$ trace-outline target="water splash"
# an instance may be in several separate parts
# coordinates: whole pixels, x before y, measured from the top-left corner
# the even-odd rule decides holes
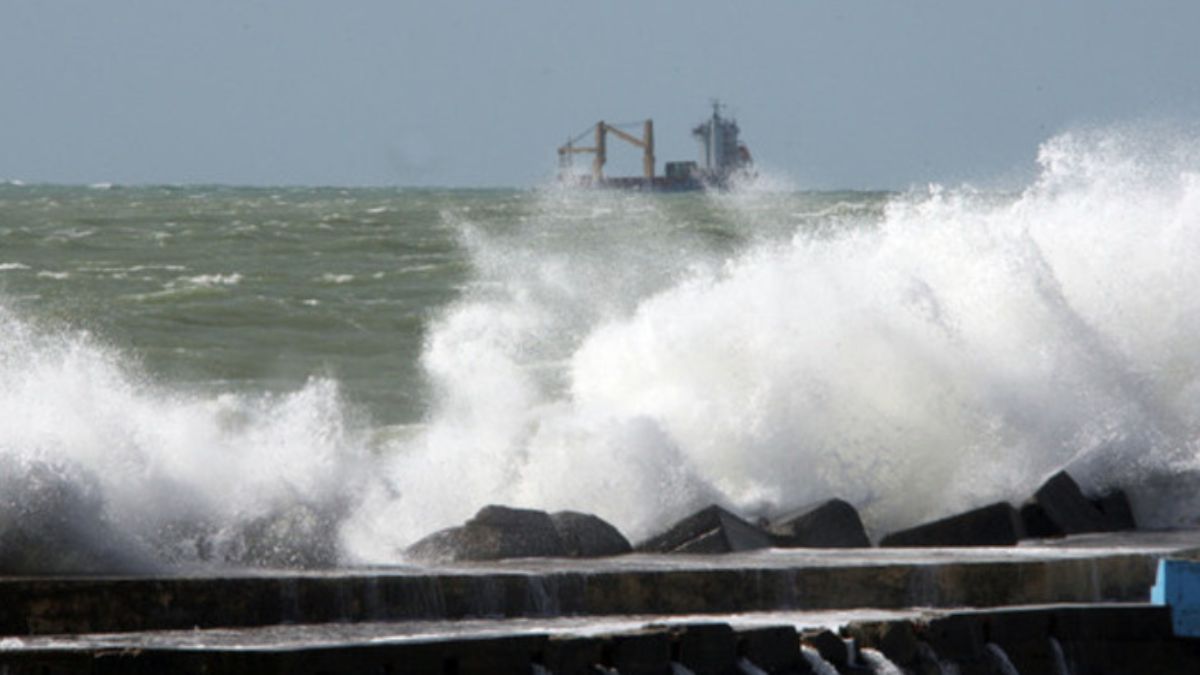
[[[996,671],[1001,675],[1021,675],[1015,667],[1004,650],[996,644],[988,642],[984,647],[987,655]]]
[[[740,657],[735,664],[738,671],[744,675],[767,675],[767,672],[756,665],[745,657]]]
[[[865,648],[860,651],[860,656],[864,664],[869,668],[871,672],[880,675],[903,675],[903,671],[880,652],[869,648]]]
[[[1200,510],[1200,354],[1195,341],[1200,319],[1200,135],[1122,129],[1070,133],[1048,141],[1039,152],[1040,174],[1029,187],[1012,195],[935,187],[893,197],[754,192],[702,199],[545,191],[522,220],[497,226],[468,213],[447,213],[475,274],[460,298],[428,323],[421,364],[432,393],[425,422],[399,433],[378,433],[346,407],[334,378],[315,378],[288,395],[196,394],[149,379],[129,356],[84,333],[41,325],[0,305],[0,459],[11,483],[43,486],[28,499],[46,505],[45,521],[19,509],[16,488],[4,489],[0,517],[4,522],[85,522],[131,541],[134,563],[218,562],[303,565],[334,561],[397,561],[402,547],[437,528],[460,522],[486,503],[596,512],[637,540],[698,506],[716,501],[753,515],[836,495],[861,505],[871,530],[889,530],[993,500],[1023,498],[1047,473],[1067,464],[1088,490],[1116,482],[1130,489],[1137,517],[1153,527],[1193,523]],[[105,557],[80,534],[76,545]]]
[[[1061,644],[1058,639],[1052,636],[1048,638],[1055,668],[1054,675],[1073,675],[1073,670],[1069,665]]]
[[[270,564],[288,566],[332,565],[338,560],[337,525],[362,471],[360,448],[334,382],[317,379],[290,395],[193,397],[152,384],[119,353],[85,333],[44,328],[0,306],[0,466],[0,529],[5,540],[20,539],[23,559],[8,568],[42,572],[131,571],[168,563]]]
[[[774,213],[774,235],[747,236],[729,250],[680,246],[662,202],[640,197],[549,196],[527,225],[498,238],[463,224],[480,276],[479,285],[432,326],[424,365],[438,392],[427,431],[395,454],[388,478],[399,498],[370,503],[403,532],[420,529],[410,513],[440,523],[458,521],[487,501],[597,512],[637,538],[709,500],[753,514],[836,495],[862,505],[871,530],[888,530],[992,500],[1024,498],[1048,473],[1068,464],[1089,490],[1120,482],[1131,489],[1138,518],[1151,525],[1181,524],[1194,517],[1196,476],[1200,356],[1191,337],[1200,327],[1200,265],[1200,154],[1132,151],[1164,140],[1097,131],[1056,137],[1041,148],[1039,179],[1016,195],[936,187],[892,198],[881,211],[842,213],[813,225],[778,206],[753,212],[754,198],[724,197],[721,208],[751,212],[755,231]],[[379,542],[390,536],[364,521],[356,539]],[[1197,138],[1171,138],[1172,146],[1200,147]]]

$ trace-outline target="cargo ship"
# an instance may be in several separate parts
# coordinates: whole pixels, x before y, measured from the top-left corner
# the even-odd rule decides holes
[[[574,187],[658,191],[690,191],[710,189],[726,189],[740,176],[748,176],[752,170],[752,158],[745,144],[739,141],[739,128],[736,121],[721,114],[722,105],[714,100],[712,115],[693,129],[692,135],[701,145],[700,161],[670,161],[665,163],[663,175],[656,175],[653,120],[624,124],[611,124],[599,121],[558,148],[560,182]],[[611,136],[641,149],[643,153],[643,176],[605,176],[604,167],[608,157],[608,140]],[[575,166],[575,157],[581,154],[592,154],[590,172],[578,172]],[[587,138],[592,138],[592,145],[579,145]],[[641,135],[636,135],[636,127],[641,127]]]

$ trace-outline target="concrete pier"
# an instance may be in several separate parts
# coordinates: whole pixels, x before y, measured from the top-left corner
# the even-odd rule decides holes
[[[944,549],[765,550],[738,554],[681,556],[630,555],[600,560],[522,560],[432,568],[397,568],[311,573],[198,574],[141,578],[0,578],[0,673],[210,672],[249,673],[434,672],[438,673],[531,672],[534,663],[551,672],[583,672],[597,663],[628,672],[663,672],[663,660],[700,660],[692,672],[770,640],[750,637],[755,629],[799,649],[799,638],[787,638],[787,632],[826,627],[857,635],[859,646],[873,647],[872,635],[907,633],[934,649],[958,655],[965,674],[986,660],[981,644],[1016,652],[1020,630],[1038,634],[1037,645],[1054,636],[1060,649],[1077,649],[1062,642],[1093,620],[1068,618],[1094,615],[1106,631],[1127,623],[1154,626],[1137,641],[1176,643],[1165,608],[1146,605],[1160,557],[1191,555],[1200,538],[1196,533],[1128,533],[1119,535],[1089,535],[1016,547]],[[1191,659],[1192,649],[1172,646],[1170,658]],[[931,637],[943,629],[967,642]],[[715,641],[724,645],[708,656],[704,646]],[[912,629],[882,629],[904,623]]]

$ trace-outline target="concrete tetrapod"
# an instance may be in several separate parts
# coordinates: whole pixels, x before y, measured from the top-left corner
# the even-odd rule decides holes
[[[1023,536],[1023,528],[1020,516],[1016,509],[1007,502],[1000,502],[912,528],[888,534],[880,541],[880,546],[889,547],[1011,546],[1016,544]]]
[[[857,510],[849,503],[840,499],[830,499],[825,501],[807,505],[770,520],[769,529],[774,545],[784,547],[844,548],[869,548],[871,544]]]

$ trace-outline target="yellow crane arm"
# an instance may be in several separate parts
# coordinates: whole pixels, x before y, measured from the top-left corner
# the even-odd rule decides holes
[[[593,161],[593,179],[598,184],[603,178],[603,168],[607,158],[606,135],[610,132],[623,140],[644,150],[643,171],[645,178],[649,181],[653,182],[655,161],[654,153],[653,124],[651,120],[646,120],[644,124],[644,138],[639,138],[603,121],[596,123],[593,127],[595,138],[595,146],[575,146],[572,141],[581,139],[587,132],[558,148],[558,154],[568,165],[570,156],[579,153],[592,153],[596,155]]]
[[[606,130],[614,134],[624,140],[638,147],[643,148],[647,148],[647,142],[615,127],[604,123]]]

